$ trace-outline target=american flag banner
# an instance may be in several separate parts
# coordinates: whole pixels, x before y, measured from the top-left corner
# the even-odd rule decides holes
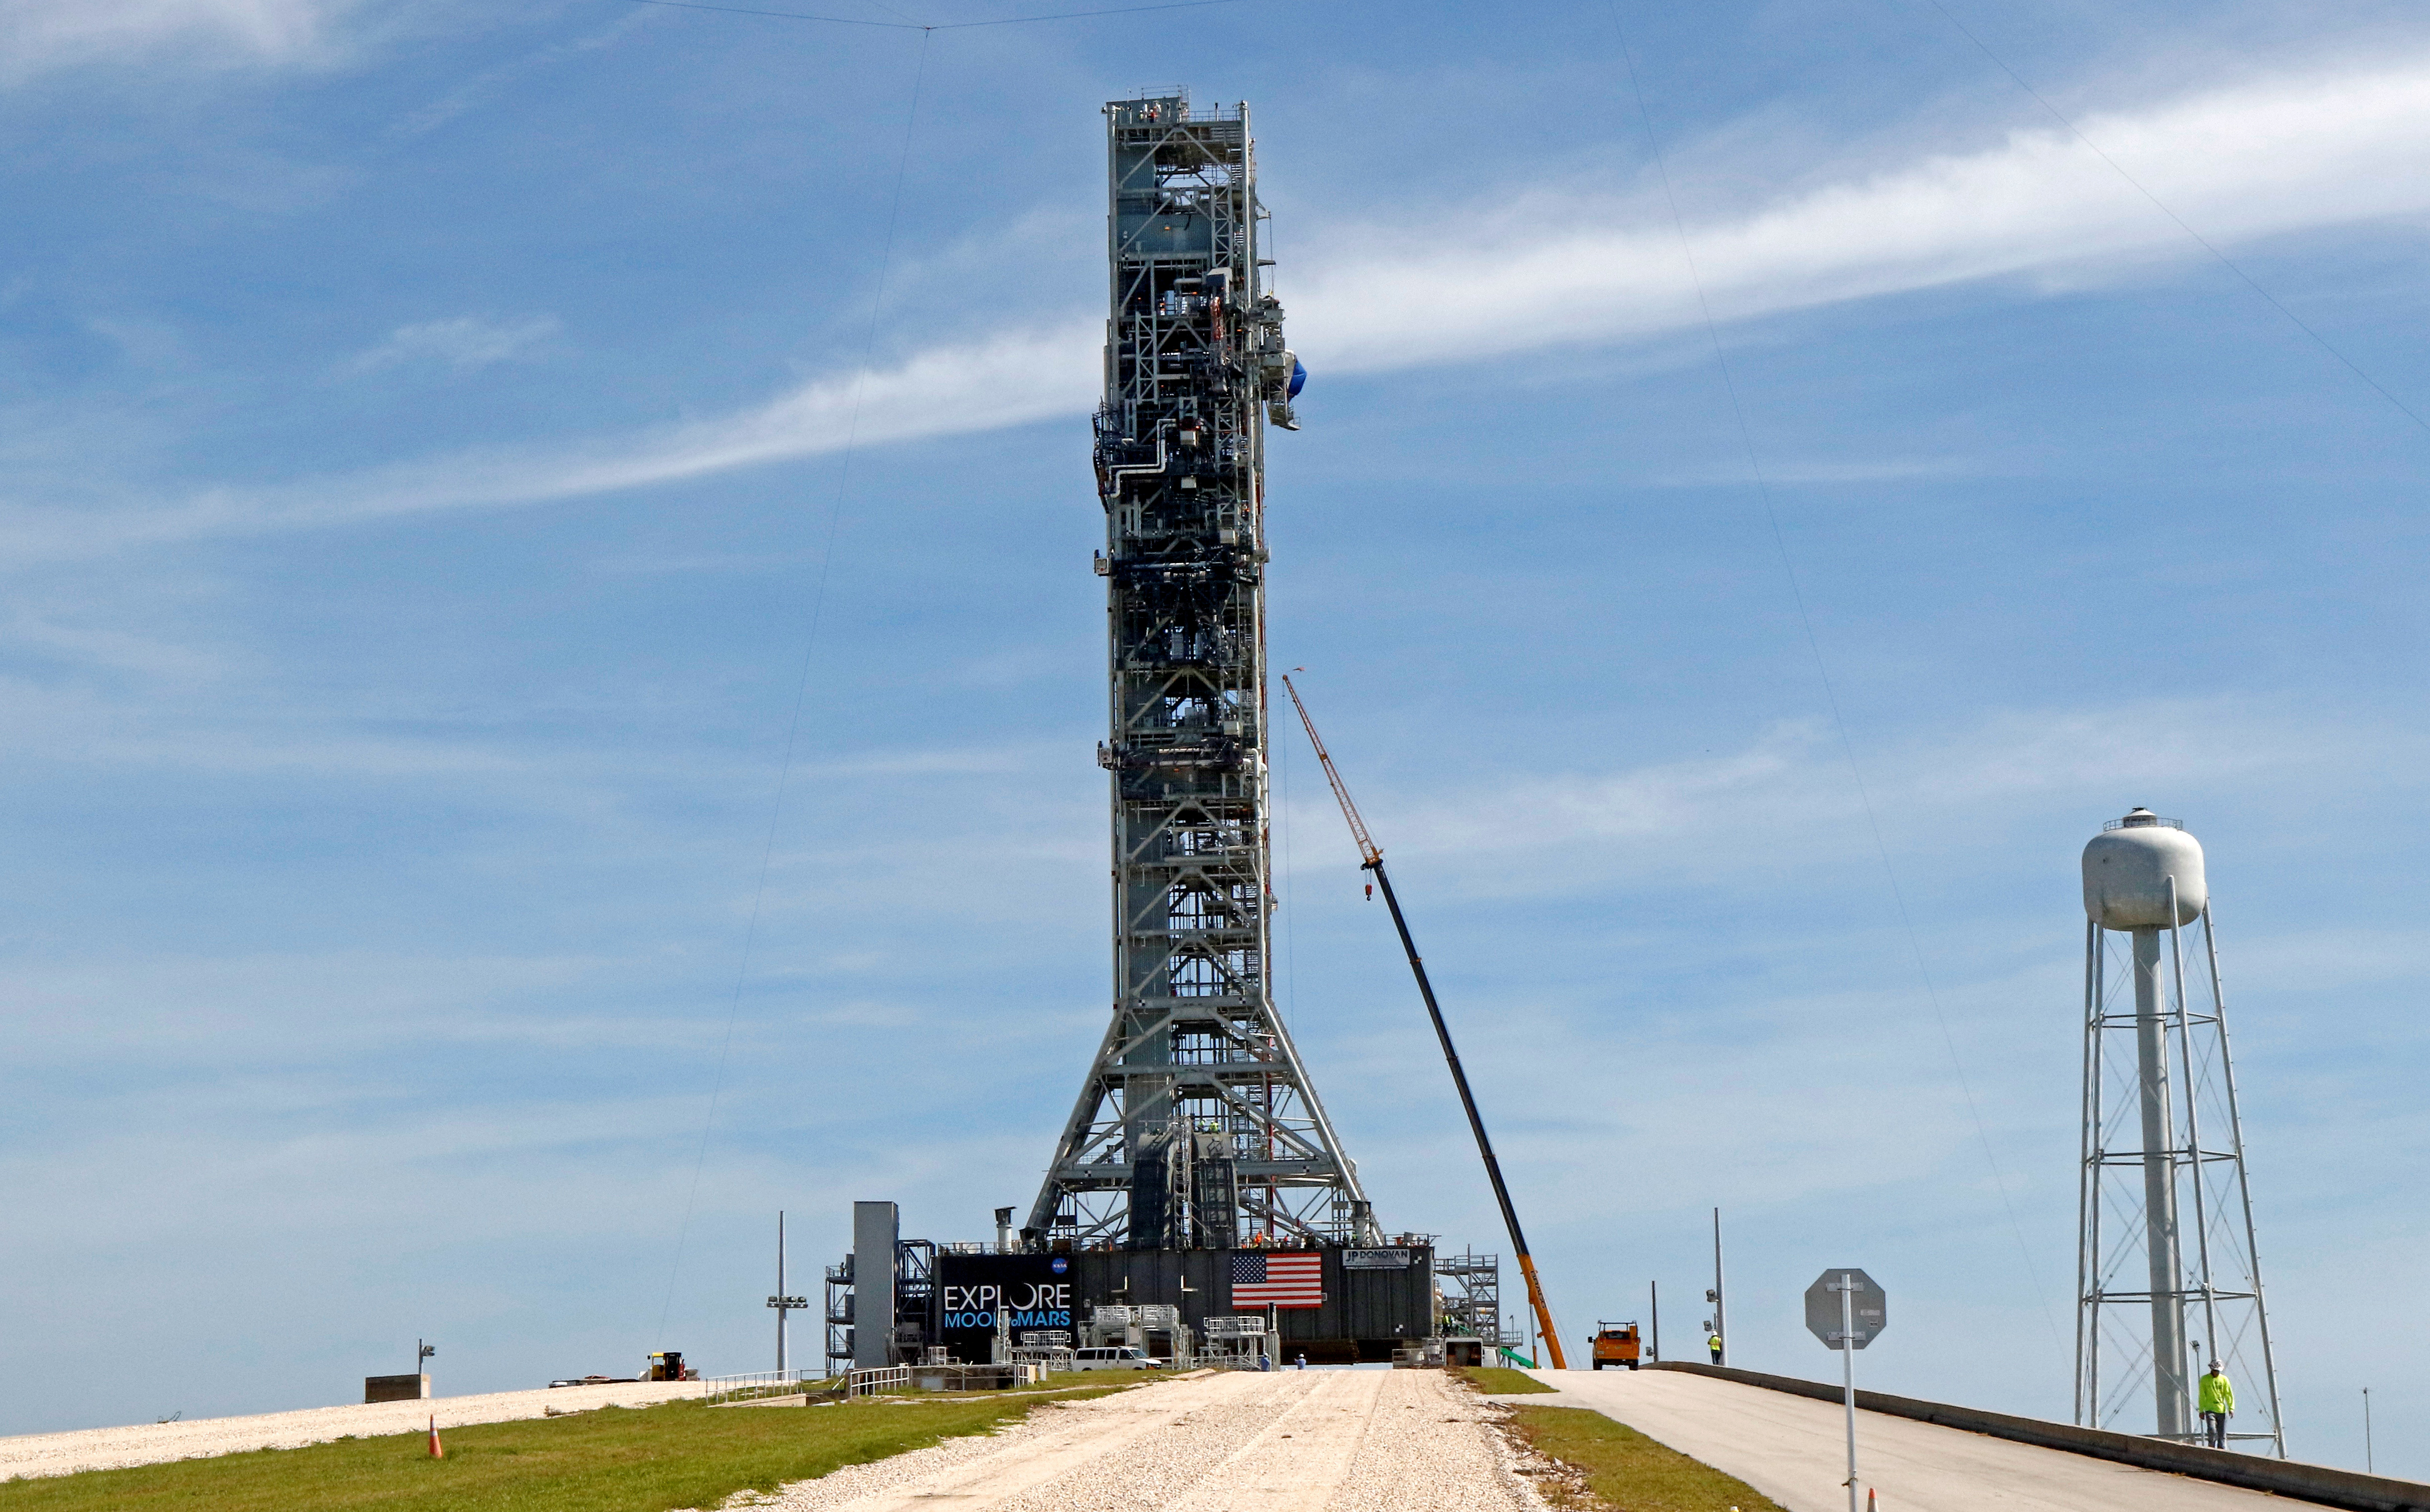
[[[1232,1257],[1231,1302],[1236,1309],[1272,1305],[1281,1308],[1315,1308],[1323,1306],[1323,1254],[1317,1252],[1236,1253]]]

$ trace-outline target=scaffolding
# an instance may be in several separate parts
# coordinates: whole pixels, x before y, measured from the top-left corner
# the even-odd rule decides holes
[[[1504,1342],[1499,1288],[1500,1265],[1498,1254],[1479,1254],[1470,1251],[1457,1255],[1438,1254],[1434,1263],[1440,1294],[1441,1331],[1447,1336],[1473,1336],[1493,1346]]]
[[[825,1338],[824,1356],[827,1375],[833,1376],[850,1371],[854,1361],[854,1299],[852,1260],[848,1254],[842,1263],[824,1268],[824,1294],[823,1313]]]

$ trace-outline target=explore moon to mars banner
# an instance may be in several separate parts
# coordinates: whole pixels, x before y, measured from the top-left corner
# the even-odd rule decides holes
[[[1024,1330],[1074,1330],[1076,1294],[1069,1256],[1019,1254],[963,1254],[942,1253],[936,1259],[940,1329],[937,1337],[955,1360],[973,1364],[989,1362],[1000,1311],[1015,1343]]]

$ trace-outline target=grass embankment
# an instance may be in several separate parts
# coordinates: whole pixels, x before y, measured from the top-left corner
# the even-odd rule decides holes
[[[1573,1408],[1522,1405],[1515,1407],[1511,1425],[1537,1452],[1568,1467],[1583,1481],[1584,1490],[1545,1478],[1539,1487],[1555,1506],[1585,1508],[1607,1506],[1633,1512],[1783,1512],[1776,1504],[1738,1480],[1660,1444],[1598,1412]]]
[[[1552,1392],[1556,1389],[1515,1369],[1495,1366],[1454,1367],[1452,1373],[1465,1379],[1479,1391],[1490,1394],[1517,1394]]]
[[[970,1397],[898,1405],[899,1398],[879,1398],[813,1408],[709,1408],[691,1401],[641,1409],[604,1408],[558,1418],[441,1429],[445,1458],[427,1458],[425,1433],[391,1436],[151,1466],[0,1483],[0,1509],[49,1512],[146,1512],[206,1507],[214,1512],[667,1512],[675,1508],[714,1508],[736,1491],[774,1487],[990,1429],[1048,1401],[1093,1398],[1120,1388],[1091,1382],[1091,1389],[1007,1398]]]

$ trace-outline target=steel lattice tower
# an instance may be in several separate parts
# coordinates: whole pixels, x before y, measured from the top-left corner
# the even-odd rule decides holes
[[[2221,1361],[2237,1388],[2239,1427],[2225,1439],[2264,1443],[2281,1459],[2286,1451],[2203,850],[2177,822],[2139,808],[2104,827],[2082,857],[2087,923],[2075,1410],[2077,1424],[2106,1429],[2139,1420],[2147,1403],[2155,1437],[2200,1442],[2197,1378],[2208,1359]]]
[[[1110,734],[1098,757],[1111,774],[1114,1012],[1032,1209],[1026,1238],[1153,1249],[1228,1248],[1254,1237],[1358,1243],[1374,1232],[1361,1188],[1268,993],[1270,891],[1262,518],[1264,420],[1296,429],[1288,407],[1298,366],[1283,341],[1281,303],[1261,286],[1254,161],[1246,107],[1200,115],[1180,93],[1108,103],[1110,310],[1094,457],[1109,543],[1096,569],[1108,579]]]

